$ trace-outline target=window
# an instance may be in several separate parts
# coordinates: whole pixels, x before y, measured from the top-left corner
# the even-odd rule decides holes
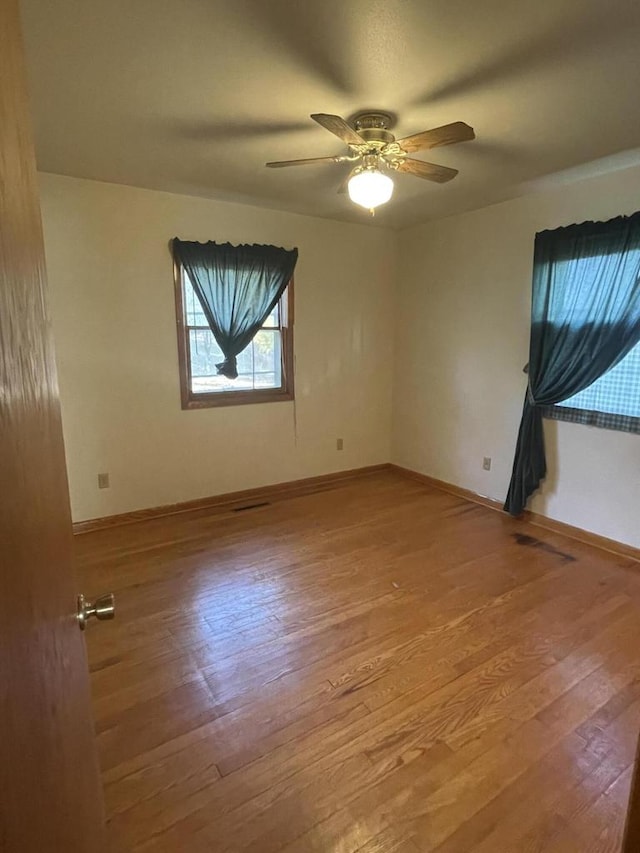
[[[640,345],[636,345],[618,364],[583,391],[568,399],[545,409],[545,416],[557,420],[566,420],[600,427],[640,433]]]
[[[528,387],[517,441],[511,480],[504,507],[513,516],[521,515],[529,498],[539,487],[547,472],[541,419],[545,416],[630,432],[640,432],[638,349],[640,345],[640,215],[639,211],[629,216],[619,216],[605,222],[588,221],[536,233],[534,249],[528,376]]]
[[[237,357],[238,377],[234,380],[218,374],[216,365],[225,359],[209,327],[198,298],[184,269],[176,263],[175,269],[176,302],[182,409],[292,400],[294,395],[293,382],[293,281],[290,282],[283,295],[251,342]]]
[[[630,432],[640,433],[640,344],[638,344],[617,364],[584,390],[562,402],[544,408],[544,416],[552,419],[569,421],[594,426]],[[574,259],[559,260],[555,266],[571,265],[578,278],[588,275],[587,265],[593,263],[594,258]],[[637,266],[640,261],[640,250],[629,250],[627,254],[627,261]],[[606,263],[616,259],[602,255],[594,257],[597,262]],[[591,319],[585,307],[585,312],[583,317],[576,311],[576,317],[586,323]]]

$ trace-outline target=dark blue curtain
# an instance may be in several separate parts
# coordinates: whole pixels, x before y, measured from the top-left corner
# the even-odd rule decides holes
[[[523,511],[529,498],[546,475],[546,465],[541,407],[561,402],[585,389],[620,361],[640,340],[640,212],[628,217],[621,217],[605,222],[588,222],[537,234],[535,243],[532,303],[532,318],[528,372],[528,386],[517,442],[512,476],[504,508],[515,517]]]
[[[298,255],[297,249],[290,250],[268,245],[239,245],[191,242],[173,238],[172,245],[174,257],[187,274],[197,295],[212,332],[225,357],[223,362],[216,365],[218,373],[232,379],[238,378],[236,358],[252,340],[281,297],[293,275]]]

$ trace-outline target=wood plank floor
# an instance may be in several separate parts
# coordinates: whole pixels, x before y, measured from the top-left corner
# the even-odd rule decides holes
[[[116,592],[118,614],[115,623],[92,624],[87,632],[97,733],[103,771],[112,851],[300,853],[469,853],[613,853],[619,851],[640,717],[640,573],[638,565],[392,474],[383,472],[327,491],[225,516],[192,513],[80,536],[76,542],[85,593]]]

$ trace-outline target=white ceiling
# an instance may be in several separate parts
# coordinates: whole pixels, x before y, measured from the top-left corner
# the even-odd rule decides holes
[[[368,223],[369,215],[335,192],[348,167],[330,164],[269,171],[264,161],[344,153],[342,143],[307,117],[314,111],[348,116],[366,107],[390,110],[398,115],[397,137],[461,119],[476,128],[477,140],[416,155],[461,170],[450,184],[439,185],[398,174],[394,199],[377,213],[374,223],[398,228],[518,195],[535,179],[640,146],[640,3],[629,0],[320,0],[22,0],[39,169],[46,171],[177,192],[250,202],[268,207]]]

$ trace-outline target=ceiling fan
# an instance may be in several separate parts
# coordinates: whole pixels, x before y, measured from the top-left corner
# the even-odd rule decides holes
[[[339,193],[347,190],[352,201],[374,212],[375,207],[388,201],[393,193],[393,181],[386,172],[392,170],[410,174],[420,178],[441,183],[451,180],[458,174],[458,170],[412,158],[409,153],[475,139],[474,129],[463,122],[456,122],[396,140],[390,129],[394,120],[390,113],[369,111],[357,114],[353,120],[353,128],[343,117],[327,114],[312,114],[311,118],[348,145],[348,153],[342,155],[270,162],[265,166],[273,168],[324,163],[354,163],[354,168],[339,188]]]

